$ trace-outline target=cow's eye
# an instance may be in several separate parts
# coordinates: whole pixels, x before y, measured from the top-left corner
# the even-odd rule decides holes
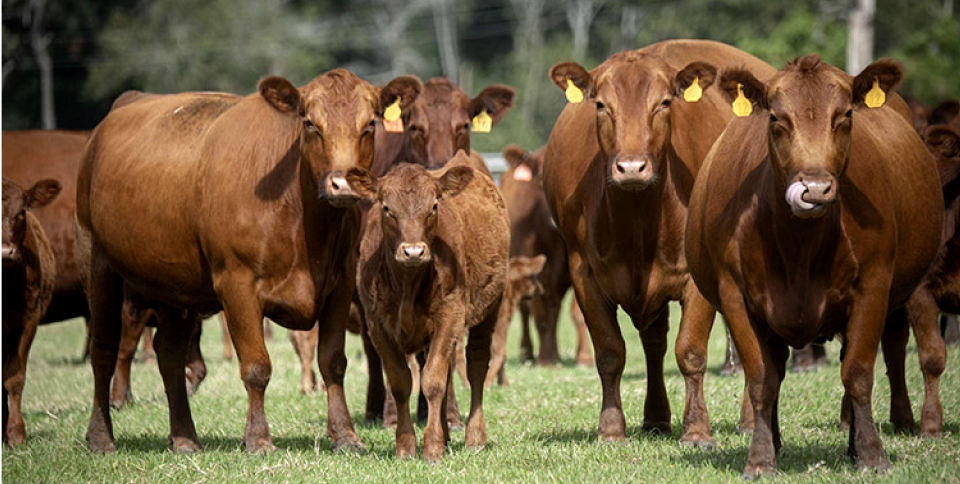
[[[432,211],[435,212],[438,210],[438,202],[435,201],[435,202],[432,207]]]
[[[774,114],[770,114],[769,119],[771,123],[774,123],[778,121],[778,119]]]
[[[376,123],[375,119],[371,119],[367,124],[365,128],[365,132],[370,132],[374,131],[376,126]]]
[[[317,133],[319,132],[319,128],[310,120],[308,119],[304,119],[304,124],[307,130]]]
[[[605,111],[606,109],[606,108],[605,104],[599,101],[596,102],[596,107],[598,111]]]
[[[669,108],[671,105],[672,100],[670,99],[664,99],[661,104],[661,107],[665,108]]]
[[[388,214],[390,213],[389,207],[388,206],[384,204],[382,207],[383,213]]]
[[[849,118],[853,118],[852,117],[853,112],[852,109],[849,109],[845,114],[845,117]]]

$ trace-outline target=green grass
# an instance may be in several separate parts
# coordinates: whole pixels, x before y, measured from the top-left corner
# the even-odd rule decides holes
[[[710,345],[710,366],[704,389],[719,449],[708,453],[678,446],[685,388],[671,348],[667,355],[666,382],[673,412],[674,432],[668,437],[647,436],[640,431],[646,377],[638,335],[625,318],[620,319],[629,350],[622,390],[629,439],[622,445],[596,442],[601,385],[595,369],[573,367],[573,327],[565,314],[561,324],[561,351],[566,365],[551,370],[518,363],[519,324],[512,325],[508,349],[507,374],[513,385],[486,391],[487,449],[478,453],[465,449],[463,432],[455,433],[445,459],[438,464],[394,459],[394,431],[362,422],[366,372],[359,337],[347,335],[348,373],[345,386],[357,431],[369,451],[363,455],[332,455],[325,433],[325,397],[307,397],[299,394],[299,366],[284,330],[276,331],[268,346],[273,359],[273,374],[267,394],[266,410],[277,452],[267,455],[249,455],[240,449],[247,404],[236,363],[222,360],[220,331],[216,324],[207,321],[202,344],[209,375],[190,402],[204,452],[189,456],[175,455],[167,447],[168,421],[166,403],[156,364],[135,362],[132,378],[136,404],[113,414],[118,453],[106,456],[89,454],[84,438],[93,393],[90,365],[78,363],[84,325],[75,321],[40,328],[33,348],[23,402],[28,437],[25,446],[2,451],[2,479],[8,483],[141,482],[187,483],[314,482],[739,482],[750,439],[736,433],[743,379],[718,377],[724,343],[721,325],[715,326]],[[889,389],[882,360],[878,358],[873,413],[881,428],[881,437],[894,468],[884,477],[859,473],[844,455],[848,436],[836,430],[842,393],[837,360],[839,345],[828,345],[831,367],[816,373],[789,374],[783,386],[780,411],[784,445],[779,458],[779,479],[794,482],[960,482],[960,385],[954,348],[940,387],[945,417],[945,437],[933,441],[893,434],[889,419]],[[908,381],[915,415],[922,400],[922,381],[914,345],[910,344],[907,363]],[[458,383],[458,396],[464,418],[469,408],[469,393]],[[679,311],[672,307],[672,333],[675,337]],[[418,429],[419,448],[422,452],[422,429]]]

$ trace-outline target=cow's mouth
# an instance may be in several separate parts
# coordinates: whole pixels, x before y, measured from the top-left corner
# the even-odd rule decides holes
[[[2,248],[2,258],[4,262],[13,261],[16,257],[16,247],[12,244],[3,243]]]
[[[817,218],[823,216],[831,202],[822,201],[813,197],[802,181],[796,181],[789,186],[786,192],[786,201],[789,204],[794,215],[800,218]]]

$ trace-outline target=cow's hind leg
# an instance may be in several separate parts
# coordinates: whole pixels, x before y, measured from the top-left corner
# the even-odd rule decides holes
[[[946,346],[938,331],[937,324],[937,319],[939,308],[932,296],[928,293],[923,291],[916,291],[907,304],[907,315],[917,343],[921,369],[923,373],[925,386],[925,398],[921,413],[921,427],[920,432],[922,437],[938,437],[942,434],[943,422],[943,413],[939,395],[939,379],[945,368],[946,360]]]
[[[484,382],[489,367],[491,342],[497,323],[498,308],[494,308],[490,315],[482,322],[470,329],[467,347],[467,371],[471,386],[471,406],[468,418],[465,438],[467,447],[481,449],[486,446],[486,429],[483,411],[483,402]]]
[[[152,311],[138,307],[136,300],[128,294],[129,290],[125,289],[125,296],[123,301],[121,338],[116,367],[112,384],[111,399],[110,403],[113,408],[119,409],[133,401],[130,376],[132,363],[140,340]]]
[[[158,360],[158,365],[163,381],[168,401],[170,425],[170,443],[174,452],[181,453],[188,453],[200,450],[201,446],[197,436],[189,404],[185,374],[188,346],[200,320],[199,315],[189,313],[185,315],[180,311],[170,308],[158,309],[159,322],[154,342]]]
[[[591,366],[593,363],[593,357],[591,351],[589,337],[583,314],[577,301],[576,297],[572,297],[570,307],[570,316],[575,328],[577,336],[577,352],[575,361],[577,366]]]
[[[712,448],[717,444],[713,437],[703,391],[703,380],[707,366],[707,354],[709,338],[716,312],[691,282],[687,287],[682,310],[681,321],[675,348],[676,357],[679,368],[684,377],[686,398],[683,419],[683,435],[680,440],[681,445],[693,445],[707,449]]]
[[[23,365],[26,359],[21,357],[19,348],[26,332],[23,326],[5,329],[3,336],[3,404],[3,442],[11,446],[22,445],[25,441],[25,424],[22,416],[21,403],[22,392],[25,380],[25,369]],[[22,323],[18,321],[10,326],[17,326]]]
[[[331,439],[331,445],[334,452],[355,451],[364,451],[365,447],[355,432],[345,399],[343,384],[347,363],[344,351],[346,330],[350,311],[350,302],[354,291],[353,272],[341,277],[351,282],[339,284],[328,298],[321,313],[318,325],[318,365],[325,385],[327,398],[327,433]]]
[[[202,334],[202,317],[195,313],[193,317],[197,320],[193,323],[194,330],[191,335],[187,346],[186,361],[186,382],[188,395],[192,395],[195,393],[206,376],[207,371],[204,359],[201,351],[200,342]]]
[[[110,268],[105,256],[95,243],[90,249],[89,276],[86,280],[85,288],[91,313],[90,327],[91,349],[90,359],[94,378],[94,394],[91,417],[86,435],[90,450],[97,453],[112,453],[116,450],[110,413],[110,385],[116,365],[121,335],[121,316],[123,300],[122,279]],[[78,230],[78,251],[82,251],[83,241],[89,239],[83,237],[82,230]]]
[[[316,325],[308,331],[290,331],[290,340],[300,362],[301,372],[300,390],[303,395],[314,395],[317,390],[317,384],[316,375],[313,369],[313,362],[319,338],[319,327]]]
[[[643,347],[647,372],[647,392],[644,404],[644,418],[642,430],[646,432],[669,435],[671,431],[670,414],[670,406],[665,385],[663,371],[663,363],[667,348],[667,335],[669,328],[669,310],[666,306],[647,327],[640,331],[641,343]]]
[[[918,429],[912,411],[905,378],[905,367],[906,347],[909,336],[909,328],[906,318],[906,311],[902,308],[890,314],[887,319],[882,338],[882,345],[883,355],[886,365],[891,394],[890,419],[895,431],[899,433],[916,433]]]

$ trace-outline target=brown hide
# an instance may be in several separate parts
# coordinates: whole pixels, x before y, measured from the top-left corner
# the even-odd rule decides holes
[[[84,155],[77,194],[78,244],[90,275],[88,298],[91,302],[95,387],[94,410],[88,433],[91,449],[101,453],[115,450],[105,389],[112,371],[103,361],[115,359],[120,307],[118,276],[150,301],[209,315],[223,308],[240,363],[241,376],[250,400],[244,442],[249,452],[274,449],[263,410],[263,396],[272,368],[263,342],[262,321],[264,315],[287,328],[306,330],[321,320],[319,364],[327,390],[328,430],[335,448],[361,448],[347,412],[341,383],[345,369],[344,332],[353,288],[360,213],[344,175],[349,168],[371,166],[375,120],[398,96],[402,107],[414,102],[422,86],[415,78],[401,77],[378,89],[345,70],[333,70],[298,88],[279,76],[261,79],[258,92],[247,96],[219,93],[193,93],[141,96],[110,112],[93,133]],[[178,384],[172,362],[163,375],[171,405],[171,439],[176,451],[190,451],[199,448],[181,377]],[[186,321],[172,324],[163,339],[157,333],[157,354],[166,348],[173,363],[183,357],[182,344],[192,335]]]
[[[854,421],[849,450],[862,467],[889,467],[873,422],[870,400],[875,357],[888,311],[902,306],[924,276],[938,248],[942,223],[942,203],[937,176],[928,154],[912,126],[895,105],[872,109],[861,102],[875,79],[892,95],[902,72],[897,64],[882,60],[870,65],[855,79],[811,56],[804,56],[764,83],[739,70],[721,75],[720,86],[733,100],[738,82],[754,106],[753,115],[732,120],[703,163],[691,199],[687,227],[686,252],[691,274],[705,297],[724,314],[742,360],[755,420],[753,436],[745,475],[750,477],[773,470],[781,440],[776,414],[776,396],[784,374],[788,344],[795,347],[838,333],[845,337],[846,351],[841,370],[844,386],[852,396]],[[821,185],[792,194],[786,189],[812,181]]]
[[[427,426],[424,432],[424,457],[429,460],[441,458],[448,435],[443,401],[451,374],[449,370],[456,344],[469,328],[470,335],[467,351],[472,402],[466,430],[466,444],[472,447],[483,447],[486,441],[482,410],[482,391],[490,356],[490,341],[504,289],[509,249],[509,229],[505,207],[498,189],[488,177],[474,174],[473,163],[465,153],[460,152],[442,171],[432,173],[415,164],[401,164],[379,180],[369,172],[354,170],[347,176],[355,191],[376,202],[369,212],[362,239],[358,272],[358,290],[373,342],[382,359],[390,387],[397,404],[397,457],[414,456],[416,447],[409,409],[411,383],[406,355],[431,347],[421,374],[421,387],[429,403]]]
[[[511,257],[545,255],[546,261],[543,269],[537,277],[544,290],[540,294],[520,301],[521,322],[522,326],[521,358],[533,360],[534,355],[528,326],[529,314],[533,313],[540,346],[536,360],[539,365],[558,365],[560,361],[557,339],[557,328],[562,300],[571,284],[565,247],[562,236],[553,221],[544,194],[540,175],[545,147],[530,154],[517,145],[508,145],[502,150],[509,167],[500,178],[500,186],[510,219],[511,233]],[[578,365],[589,365],[592,360],[586,329],[581,318],[572,318],[576,326],[578,338],[576,361]]]
[[[605,440],[624,440],[626,428],[618,386],[624,367],[626,347],[615,316],[618,305],[630,316],[640,333],[647,364],[648,380],[643,429],[669,433],[672,421],[663,378],[663,357],[667,348],[668,301],[682,299],[684,312],[676,349],[678,362],[687,384],[683,443],[710,446],[714,444],[702,394],[702,380],[706,365],[706,345],[714,312],[699,294],[688,274],[682,249],[687,202],[702,161],[732,115],[727,103],[710,83],[729,67],[747,67],[763,79],[776,71],[756,58],[733,47],[710,41],[667,41],[635,51],[616,54],[589,73],[568,63],[553,67],[553,81],[566,89],[566,75],[586,93],[583,103],[567,105],[557,120],[546,149],[542,179],[549,207],[566,243],[573,285],[591,335],[603,390],[599,435]],[[615,178],[622,159],[638,169],[636,183],[624,184]],[[704,94],[697,102],[686,102],[681,95],[697,75]]]
[[[25,190],[17,183],[3,176],[3,280],[2,361],[3,395],[2,407],[3,443],[13,446],[22,445],[26,439],[25,428],[21,406],[28,356],[37,328],[45,313],[52,297],[56,281],[56,264],[53,250],[41,224],[33,214],[33,210],[44,206],[56,198],[61,191],[61,184],[51,179],[40,180]]]
[[[74,256],[76,196],[76,181],[82,153],[90,132],[82,131],[37,131],[2,132],[3,175],[24,186],[31,186],[41,179],[52,178],[62,183],[63,191],[50,205],[36,210],[34,214],[46,232],[55,256],[57,268],[57,278],[52,301],[43,322],[55,322],[80,317],[89,317],[89,312],[80,279],[80,273]]]

